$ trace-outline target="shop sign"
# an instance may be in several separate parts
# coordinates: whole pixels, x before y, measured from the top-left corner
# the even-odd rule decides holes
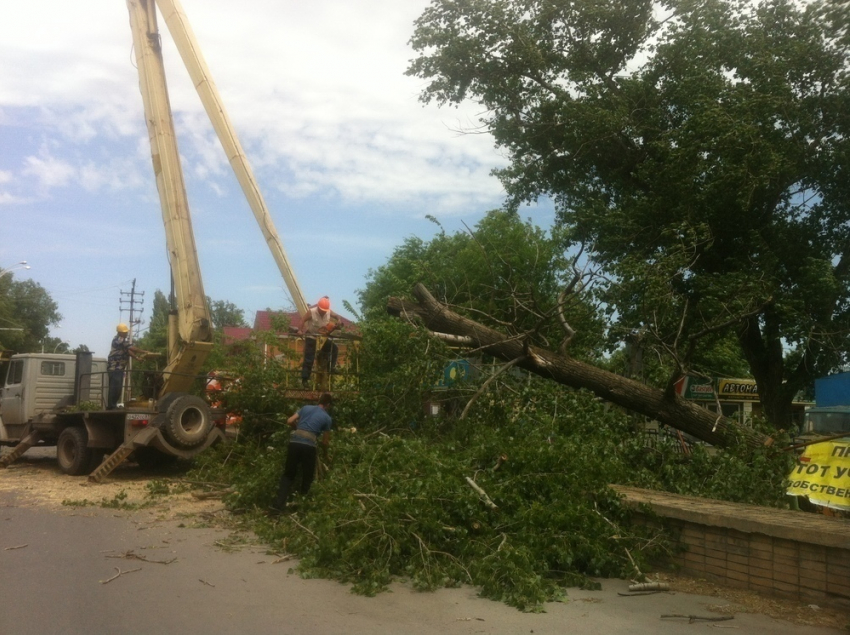
[[[749,379],[718,379],[718,395],[721,400],[758,400],[759,398],[757,385],[755,380]]]
[[[688,400],[714,400],[714,391],[713,382],[708,379],[691,377],[690,376],[682,378],[678,381],[676,386],[679,396]]]
[[[717,397],[721,401],[753,401],[758,400],[758,389],[755,380],[749,379],[707,379],[688,376],[681,379],[676,383],[677,394],[684,399],[702,401],[714,401]]]

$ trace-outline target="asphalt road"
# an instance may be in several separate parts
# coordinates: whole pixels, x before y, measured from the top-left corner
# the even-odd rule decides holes
[[[474,588],[448,589],[422,594],[400,584],[372,599],[351,594],[347,586],[324,580],[303,580],[290,570],[295,561],[274,564],[276,557],[255,548],[230,553],[214,545],[228,536],[224,530],[180,527],[180,521],[160,521],[148,511],[124,512],[92,507],[53,509],[25,506],[25,493],[0,493],[0,590],[4,596],[0,613],[0,632],[4,635],[164,633],[320,635],[331,634],[518,634],[611,633],[659,635],[700,632],[713,627],[733,628],[738,633],[774,635],[823,635],[847,631],[793,625],[760,615],[738,614],[730,621],[715,623],[660,618],[667,614],[715,616],[706,606],[726,603],[720,599],[672,592],[638,597],[620,597],[629,584],[622,580],[604,580],[602,592],[569,590],[569,602],[548,605],[546,614],[525,614],[504,605],[477,597]],[[146,560],[126,557],[130,551]]]

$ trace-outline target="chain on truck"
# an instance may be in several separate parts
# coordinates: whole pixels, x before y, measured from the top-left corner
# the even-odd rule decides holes
[[[100,481],[133,452],[139,460],[167,457],[192,457],[223,438],[224,416],[191,391],[212,348],[211,318],[203,287],[166,81],[156,7],[161,13],[296,306],[301,315],[308,308],[245,155],[178,0],[127,0],[133,42],[171,271],[173,310],[169,318],[167,364],[152,383],[157,387],[142,402],[127,402],[125,410],[104,410],[106,361],[89,355],[24,354],[12,356],[0,396],[0,444],[15,446],[12,452],[0,458],[0,467],[5,467],[35,444],[56,444],[60,469],[69,474],[90,473],[89,480]],[[99,408],[81,408],[89,401],[99,402]]]

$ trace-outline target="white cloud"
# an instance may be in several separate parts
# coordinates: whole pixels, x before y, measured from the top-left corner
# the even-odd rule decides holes
[[[106,189],[114,191],[141,187],[146,182],[139,175],[138,166],[128,159],[113,159],[100,164],[90,161],[79,164],[74,164],[67,160],[56,157],[43,150],[41,156],[27,156],[24,161],[25,166],[21,171],[22,175],[36,178],[38,189],[43,193],[49,190],[74,185],[78,185],[88,192],[96,192]]]
[[[33,200],[24,197],[20,197],[4,191],[0,191],[0,205],[20,205],[27,204]]]
[[[64,186],[70,183],[76,172],[75,167],[66,161],[48,155],[41,157],[30,156],[25,158],[25,166],[21,174],[36,177],[41,187],[47,189],[60,186]]]
[[[415,20],[431,0],[244,0],[236,6],[229,0],[181,0],[298,273],[302,287],[310,298],[326,293],[351,298],[368,268],[378,266],[400,240],[414,231],[433,236],[434,226],[421,220],[425,213],[459,217],[471,223],[485,210],[500,205],[505,193],[489,171],[505,163],[488,134],[459,134],[479,126],[480,106],[440,109],[417,101],[424,82],[403,75],[413,51],[407,46]],[[168,288],[167,258],[126,8],[124,2],[30,0],[4,7],[0,73],[0,204],[3,214],[22,220],[3,226],[0,261],[26,257],[35,263],[30,273],[52,287],[62,274],[105,286],[136,277],[149,291]],[[246,308],[276,306],[282,296],[280,278],[164,24],[160,21],[170,95],[207,291]],[[71,335],[73,324],[94,328],[90,313],[62,306],[63,330],[74,343],[98,343],[119,313],[118,303],[93,335]],[[332,247],[334,259],[332,273],[312,267],[310,246],[319,238]],[[74,249],[85,242],[84,258],[75,257]]]
[[[364,0],[355,3],[332,0],[298,1],[246,0],[237,12],[225,0],[184,0],[184,7],[254,169],[272,176],[271,184],[291,197],[306,197],[324,193],[357,202],[413,204],[427,198],[446,211],[492,201],[502,196],[501,186],[488,174],[493,167],[502,164],[488,135],[459,135],[455,130],[475,128],[479,114],[476,105],[445,111],[417,102],[421,81],[403,75],[412,52],[407,45],[414,21],[428,1]],[[45,133],[74,144],[145,134],[126,8],[120,2],[104,7],[96,0],[81,0],[74,11],[46,0],[31,0],[4,17],[10,35],[0,46],[4,64],[0,72],[0,107],[37,105]],[[160,21],[171,97],[185,169],[224,193],[220,180],[230,169],[164,24]],[[30,157],[26,173],[37,176],[45,187],[68,185],[75,168],[60,161]],[[93,163],[80,170],[81,184],[89,191],[121,185]]]
[[[86,190],[90,192],[97,192],[103,189],[115,191],[141,187],[146,181],[140,177],[137,165],[125,160],[113,162],[108,164],[97,164],[89,162],[79,167],[78,174],[79,183]]]

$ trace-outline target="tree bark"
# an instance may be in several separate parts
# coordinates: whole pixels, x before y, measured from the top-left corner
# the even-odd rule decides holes
[[[511,337],[458,314],[438,302],[420,282],[413,288],[413,294],[419,303],[415,304],[396,298],[389,298],[387,309],[391,314],[410,318],[419,318],[426,327],[434,331],[469,337],[482,351],[507,361],[523,357],[516,365],[543,377],[574,388],[583,388],[610,402],[663,423],[716,446],[729,447],[742,443],[752,447],[771,445],[772,439],[725,417],[721,417],[676,395],[666,398],[662,391],[569,357],[527,344],[522,338]]]
[[[745,357],[758,386],[759,398],[766,420],[776,429],[789,429],[793,426],[792,415],[792,404],[795,396],[802,386],[807,373],[801,372],[787,372],[782,345],[780,337],[770,334],[778,332],[779,328],[761,327],[759,317],[753,316],[744,322],[738,333],[738,339]],[[771,312],[767,310],[763,318],[768,325],[772,322]],[[799,362],[805,370],[805,357]]]

